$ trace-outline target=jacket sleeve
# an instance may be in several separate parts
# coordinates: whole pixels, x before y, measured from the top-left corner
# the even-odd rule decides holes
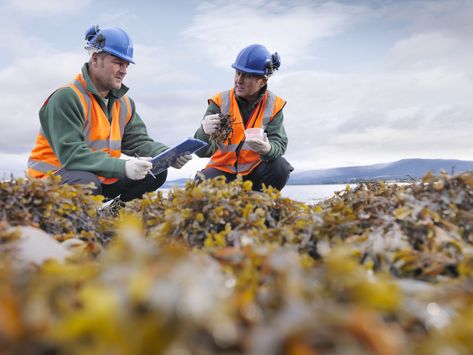
[[[168,146],[153,140],[149,135],[146,127],[143,121],[137,112],[134,101],[130,99],[132,110],[132,116],[125,128],[125,129],[122,141],[122,152],[129,156],[133,156],[136,154],[140,156],[147,157],[154,156],[168,149]]]
[[[42,129],[45,136],[63,167],[70,170],[76,170],[89,171],[102,176],[121,178],[125,177],[125,161],[112,157],[108,154],[100,151],[93,151],[86,145],[83,133],[84,119],[83,107],[74,91],[70,88],[61,88],[54,93],[40,110],[39,115]]]
[[[194,154],[202,158],[211,157],[217,149],[217,144],[213,141],[210,140],[210,135],[206,134],[203,129],[202,123],[195,133],[193,137],[199,139],[208,143],[206,147],[199,150]],[[203,117],[213,114],[217,114],[221,112],[220,108],[212,101],[210,101],[209,105]]]
[[[273,119],[267,126],[265,131],[271,146],[271,148],[267,155],[262,155],[261,158],[264,161],[268,161],[276,158],[283,155],[287,149],[288,140],[287,135],[283,123],[284,117],[282,109]]]

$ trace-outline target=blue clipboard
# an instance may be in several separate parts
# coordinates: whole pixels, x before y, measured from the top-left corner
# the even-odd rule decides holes
[[[177,158],[185,154],[191,154],[195,152],[201,148],[207,145],[207,143],[201,140],[194,138],[188,138],[167,150],[157,155],[151,159],[153,166],[152,170],[154,174],[159,174],[165,170],[175,162]]]

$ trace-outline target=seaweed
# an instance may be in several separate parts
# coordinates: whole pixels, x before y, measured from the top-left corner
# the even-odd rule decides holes
[[[215,132],[210,135],[210,139],[218,143],[223,143],[230,140],[233,134],[233,125],[235,118],[229,113],[225,114],[219,113],[220,124],[218,128]]]
[[[305,354],[325,353],[430,354],[444,351],[461,354],[473,352],[471,333],[473,289],[473,176],[471,172],[453,176],[428,174],[419,182],[407,184],[365,183],[338,192],[331,198],[316,205],[309,205],[282,197],[279,191],[270,187],[261,192],[252,191],[251,182],[238,179],[230,183],[221,178],[207,180],[199,184],[188,182],[184,188],[172,188],[166,195],[158,191],[127,203],[116,211],[101,210],[102,197],[94,197],[87,188],[62,185],[53,177],[47,180],[13,179],[0,184],[0,350],[7,353],[88,353]],[[24,237],[14,228],[19,225],[28,225],[43,229],[73,253],[64,263],[53,259],[31,267],[19,266],[17,244]]]

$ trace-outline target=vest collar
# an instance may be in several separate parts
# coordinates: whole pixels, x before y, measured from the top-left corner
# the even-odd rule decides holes
[[[250,108],[251,109],[253,109],[255,105],[259,103],[263,97],[267,90],[267,83],[265,86],[261,88],[255,101],[251,102],[248,101],[240,97],[235,94],[236,99],[239,104],[243,104]]]

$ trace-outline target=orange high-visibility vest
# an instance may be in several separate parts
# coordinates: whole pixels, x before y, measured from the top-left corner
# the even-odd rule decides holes
[[[122,139],[125,127],[131,118],[131,105],[128,97],[124,96],[114,102],[112,110],[112,118],[111,123],[93,95],[86,90],[86,83],[81,74],[78,74],[73,82],[67,86],[72,88],[79,98],[83,108],[84,116],[84,121],[83,132],[85,139],[85,143],[89,146],[92,151],[102,151],[107,153],[113,157],[119,158],[121,154],[121,147]],[[28,174],[33,177],[38,178],[44,178],[49,171],[54,172],[61,169],[62,165],[47,140],[42,129],[40,129],[35,146],[33,149],[28,161]],[[116,182],[118,178],[107,178],[98,176],[102,183],[109,184]]]
[[[209,99],[209,103],[214,102],[220,109],[223,114],[231,114],[234,119],[232,127],[233,131],[229,140],[217,144],[218,148],[209,161],[206,168],[215,168],[229,173],[245,175],[249,174],[261,161],[259,154],[252,150],[250,146],[245,141],[244,130],[248,128],[261,128],[265,129],[275,116],[282,110],[286,103],[284,100],[269,91],[265,93],[260,101],[255,107],[245,127],[243,121],[233,89],[231,90],[219,93]]]

